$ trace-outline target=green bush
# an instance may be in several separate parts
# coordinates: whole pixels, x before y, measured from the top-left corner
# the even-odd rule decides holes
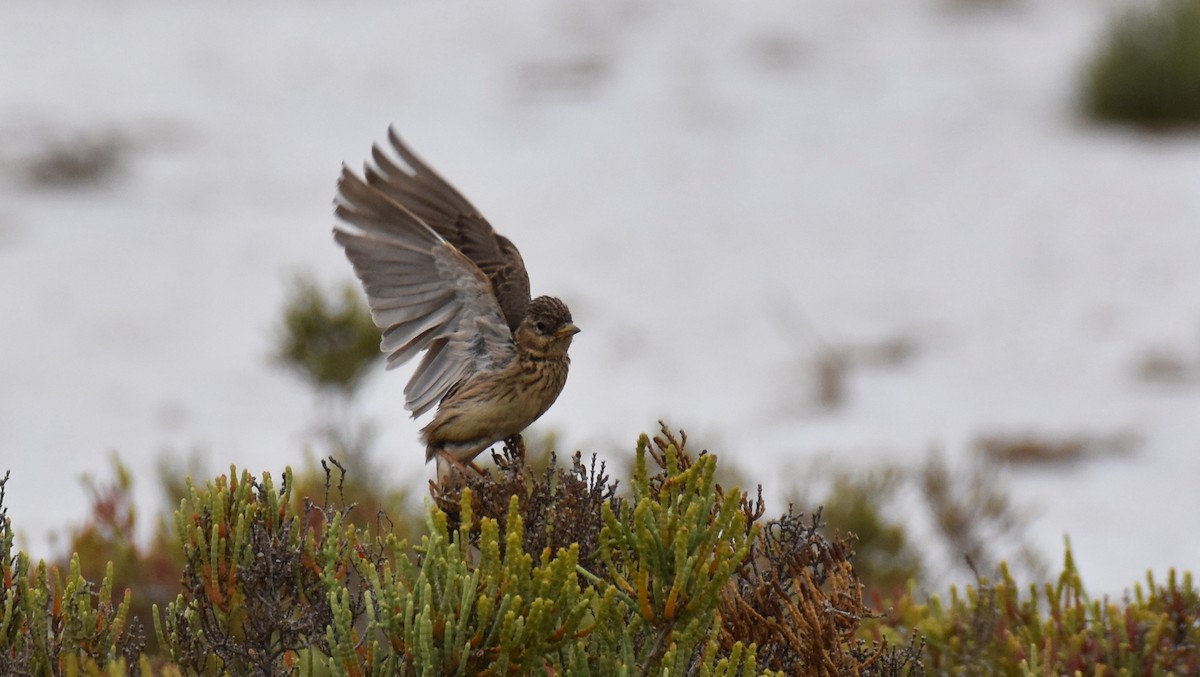
[[[947,580],[982,575],[995,577],[1002,561],[1023,578],[1043,580],[1050,571],[1027,538],[1028,515],[1013,500],[1002,479],[1002,467],[983,457],[952,465],[935,449],[923,462],[902,464],[885,462],[862,467],[820,459],[794,477],[798,478],[788,502],[820,512],[826,534],[854,534],[854,571],[867,587],[867,595],[877,607],[887,607],[887,601],[904,593],[913,584],[923,590],[943,588]],[[929,522],[919,542],[910,534],[910,528],[925,518]]]
[[[380,359],[380,332],[374,323],[357,285],[344,284],[339,291],[323,292],[312,279],[300,277],[294,282],[285,305],[275,357],[278,362],[296,373],[318,390],[333,390],[349,396],[356,391],[363,379]]]
[[[937,596],[920,603],[912,593],[902,598],[875,630],[900,639],[907,633],[920,635],[926,641],[925,662],[934,674],[1031,675],[1116,675],[1179,676],[1200,674],[1200,594],[1190,574],[1169,573],[1166,582],[1158,582],[1148,573],[1145,587],[1135,585],[1132,597],[1118,603],[1108,599],[1092,600],[1087,596],[1068,546],[1062,571],[1056,582],[1028,586],[1026,594],[1003,565],[998,583],[982,579],[962,592],[952,587],[947,600]]]
[[[15,552],[0,485],[0,547],[4,604],[0,618],[0,673],[22,675],[108,674],[419,675],[779,675],[905,677],[944,675],[1200,675],[1200,593],[1189,573],[1150,578],[1120,601],[1088,598],[1070,552],[1057,582],[1022,586],[1002,564],[995,584],[981,577],[974,586],[927,599],[909,589],[890,598],[888,609],[870,609],[856,567],[852,537],[826,537],[821,518],[790,513],[767,519],[764,502],[718,484],[716,456],[690,453],[683,438],[663,429],[659,436],[639,440],[633,474],[618,489],[595,463],[534,469],[523,464],[521,443],[509,444],[496,469],[435,494],[424,512],[424,532],[411,549],[389,520],[355,524],[355,506],[329,507],[337,485],[327,469],[323,505],[299,496],[290,469],[280,480],[234,471],[200,487],[189,481],[174,520],[183,581],[175,601],[154,611],[159,647],[146,652],[130,608],[132,599],[146,594],[135,577],[119,592],[111,564],[98,585],[87,583],[77,554],[66,577]],[[115,520],[124,535],[132,520]],[[125,542],[121,534],[96,542]]]
[[[205,674],[277,674],[306,650],[327,651],[324,640],[333,616],[329,600],[332,591],[344,586],[354,529],[342,529],[342,514],[309,506],[297,511],[291,498],[293,482],[290,469],[285,472],[278,490],[269,474],[264,473],[261,480],[232,468],[228,478],[222,476],[202,489],[191,486],[176,515],[177,534],[184,553],[183,592],[162,613],[154,607],[156,635],[172,661],[193,672]]]
[[[428,532],[418,550],[421,558],[414,560],[404,555],[402,544],[389,540],[386,557],[376,560],[364,550],[357,554],[356,568],[365,578],[369,599],[365,634],[355,627],[355,595],[343,588],[330,593],[337,620],[329,630],[328,643],[332,650],[331,668],[334,674],[404,675],[409,674],[541,674],[552,664],[561,667],[563,657],[575,649],[579,636],[591,630],[587,619],[596,594],[581,585],[575,570],[579,547],[563,550],[536,563],[521,547],[524,531],[514,496],[502,542],[497,521],[487,518],[475,523],[470,514],[470,490],[463,497],[463,525],[448,534],[445,514],[436,509],[429,515]],[[479,527],[478,547],[471,544],[471,528]]]
[[[856,635],[867,612],[845,543],[830,543],[794,516],[763,522],[764,505],[716,484],[716,456],[691,457],[680,440],[664,429],[662,437],[640,439],[628,495],[618,495],[595,464],[586,469],[577,456],[570,468],[528,469],[513,448],[497,474],[466,478],[451,514],[431,506],[420,545],[413,552],[393,534],[372,533],[343,519],[350,510],[295,506],[290,471],[277,489],[270,477],[232,472],[201,489],[192,486],[175,517],[185,561],[183,593],[155,618],[159,640],[170,660],[189,673],[398,675],[413,674],[664,674],[668,675],[861,674],[870,665],[882,676],[920,675],[916,653],[862,640]]]
[[[1117,18],[1086,73],[1083,101],[1085,113],[1096,120],[1129,123],[1150,128],[1160,128],[1200,124],[1200,0],[1161,0],[1155,7],[1131,9]]]
[[[380,350],[381,337],[359,285],[346,283],[331,289],[323,289],[311,278],[298,276],[291,286],[276,333],[276,344],[271,357],[274,363],[287,369],[301,378],[318,396],[319,409],[310,430],[318,447],[352,465],[359,476],[369,478],[375,474],[365,467],[372,464],[368,451],[374,437],[374,427],[371,421],[357,419],[354,403],[355,396],[383,356]]]
[[[194,673],[385,675],[430,674],[632,674],[654,666],[655,674],[752,675],[756,670],[753,650],[735,642],[725,650],[719,642],[718,594],[746,556],[754,530],[747,525],[739,491],[720,492],[713,484],[714,456],[693,463],[673,447],[661,451],[664,468],[653,476],[647,469],[647,438],[643,438],[631,499],[593,504],[602,511],[604,524],[596,543],[602,575],[580,568],[579,544],[530,554],[526,546],[544,540],[526,538],[520,496],[510,494],[504,527],[493,517],[474,518],[473,491],[462,489],[454,529],[441,509],[431,508],[425,533],[414,557],[394,535],[375,535],[342,522],[343,513],[328,510],[298,513],[290,499],[290,472],[278,491],[266,474],[260,481],[243,472],[192,491],[175,517],[186,558],[183,593],[155,622],[171,660]],[[579,503],[565,492],[551,492],[556,508]],[[535,520],[540,528],[553,529],[555,521]]]
[[[91,674],[139,674],[143,667],[138,661],[144,644],[141,627],[130,619],[131,592],[126,589],[119,602],[115,602],[112,588],[113,568],[110,562],[98,590],[81,575],[79,557],[73,556],[65,580],[57,567],[49,567],[41,561],[34,568],[25,553],[13,552],[14,533],[2,501],[9,476],[7,472],[0,482],[0,596],[0,675],[55,675],[85,671]]]

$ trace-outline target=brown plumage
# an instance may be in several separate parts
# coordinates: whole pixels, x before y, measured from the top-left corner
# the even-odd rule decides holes
[[[405,389],[406,403],[414,418],[437,406],[435,417],[422,431],[427,460],[436,457],[460,464],[468,462],[494,443],[521,432],[551,406],[565,385],[569,363],[567,352],[577,329],[565,304],[547,295],[530,300],[528,275],[517,248],[506,238],[498,234],[468,201],[422,161],[389,128],[389,143],[404,167],[376,146],[361,178],[344,166],[339,182],[335,213],[341,221],[334,229],[335,240],[342,245],[364,287],[375,322],[383,331],[382,349],[388,356],[389,369],[425,353]]]

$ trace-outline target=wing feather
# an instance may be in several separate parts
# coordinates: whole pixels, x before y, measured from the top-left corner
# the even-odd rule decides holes
[[[406,397],[413,405],[414,414],[419,415],[429,410],[439,402],[445,393],[467,377],[465,370],[448,370],[440,372],[432,369],[421,369],[418,377],[416,374],[405,389]],[[433,363],[443,359],[444,348],[438,351],[430,351],[422,361],[422,367],[428,362]]]
[[[433,302],[446,302],[454,296],[454,290],[428,281],[423,281],[407,286],[402,285],[372,286],[370,291],[378,300],[378,308],[393,308]]]
[[[423,197],[417,188],[427,185],[428,177],[417,183],[401,183],[400,189],[388,189],[378,178],[401,169],[394,163],[376,154],[375,165],[364,168],[365,180],[344,166],[339,182],[335,213],[340,222],[334,227],[334,238],[344,249],[366,291],[373,319],[383,332],[381,348],[388,356],[388,369],[407,362],[424,350],[425,354],[406,387],[406,406],[416,417],[432,408],[458,383],[476,373],[509,365],[515,354],[512,334],[492,283],[476,263],[421,218],[415,210],[427,213],[444,202]],[[470,207],[461,196],[444,204]]]
[[[398,162],[383,148],[376,146],[372,148],[372,165],[365,168],[363,183],[365,187],[387,196],[393,203],[401,205],[414,217],[425,224],[470,260],[487,278],[510,330],[514,331],[523,318],[530,299],[528,275],[518,250],[509,240],[498,234],[472,204],[406,146],[393,129],[389,128],[388,143]]]

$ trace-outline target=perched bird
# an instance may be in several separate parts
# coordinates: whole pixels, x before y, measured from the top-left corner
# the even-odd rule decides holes
[[[361,178],[344,165],[338,184],[334,238],[343,248],[366,292],[373,319],[383,332],[382,345],[389,370],[425,352],[405,389],[406,407],[415,418],[437,406],[435,418],[421,430],[428,460],[438,457],[438,477],[444,479],[449,468],[467,463],[496,442],[518,434],[549,409],[559,395],[567,378],[571,340],[579,332],[565,303],[549,295],[530,300],[529,280],[522,258],[511,241],[495,232],[478,210],[409,149],[390,127],[389,142],[401,165],[376,144]]]

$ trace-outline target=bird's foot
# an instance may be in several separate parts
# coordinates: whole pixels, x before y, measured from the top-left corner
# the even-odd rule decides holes
[[[480,477],[486,477],[486,472],[471,460],[464,463],[445,451],[437,453],[437,474],[438,482],[445,486],[452,485],[457,486],[463,484],[468,472],[473,472]]]
[[[522,435],[519,433],[503,439],[501,450],[498,452],[493,451],[492,456],[498,467],[505,470],[524,467],[526,455],[525,453],[526,449]]]

